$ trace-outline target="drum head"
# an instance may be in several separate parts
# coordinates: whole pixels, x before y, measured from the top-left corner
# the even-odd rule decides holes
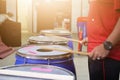
[[[72,56],[72,54],[70,53],[68,53],[60,51],[54,50],[54,49],[69,50],[71,50],[67,47],[58,45],[44,45],[38,46],[34,45],[31,45],[24,47],[20,49],[19,49],[17,54],[24,57],[34,59],[40,59],[44,58],[49,59],[56,59],[68,57]],[[53,50],[50,50],[51,47]]]
[[[35,72],[44,73],[54,74],[61,75],[66,75],[73,76],[74,77],[73,73],[68,70],[66,70],[66,69],[55,66],[47,65],[42,65],[38,64],[40,65],[36,64],[32,65],[33,64],[28,64],[24,65],[20,65],[14,66],[3,67],[2,69],[12,70],[23,71]],[[0,75],[0,80],[52,80],[50,79],[45,79],[31,78],[27,77],[13,76],[4,75]]]
[[[47,45],[45,44],[49,45],[47,44],[60,45],[67,45],[67,41],[62,39],[58,39],[54,37],[50,36],[45,36],[39,35],[41,36],[33,36],[29,37],[28,41],[29,41],[30,44],[36,44]]]

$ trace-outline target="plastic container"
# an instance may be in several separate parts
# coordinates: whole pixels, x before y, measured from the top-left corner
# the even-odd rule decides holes
[[[78,34],[78,38],[79,40],[83,40],[87,35],[86,29],[87,21],[87,17],[78,17],[77,20],[77,26]],[[82,46],[79,42],[78,45],[78,51],[82,51]]]

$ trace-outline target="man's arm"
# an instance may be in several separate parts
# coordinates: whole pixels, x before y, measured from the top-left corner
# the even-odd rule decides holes
[[[99,44],[101,45],[97,46],[90,52],[89,57],[93,59],[94,60],[98,58],[102,58],[103,59],[104,58],[109,54],[110,50],[107,50],[105,49],[103,44]],[[115,46],[118,41],[120,41],[120,18],[119,18],[113,30],[106,40],[106,41],[110,41],[112,43],[113,47]]]
[[[112,42],[113,46],[119,41],[120,41],[120,18],[119,18],[115,26],[115,27],[112,32],[106,40],[107,41],[108,41]]]

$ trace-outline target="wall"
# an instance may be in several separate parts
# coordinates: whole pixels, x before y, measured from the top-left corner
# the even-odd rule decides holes
[[[17,8],[18,7],[17,11],[18,9],[18,21],[22,23],[21,24],[22,32],[32,32],[32,0],[17,0],[17,6],[18,4]]]
[[[81,16],[87,16],[88,15],[88,0],[72,0],[72,11],[71,12],[73,12],[71,13],[71,31],[72,33],[77,33],[77,27],[76,24],[77,24],[77,18]],[[34,27],[33,27],[33,32],[36,32],[36,26],[38,25],[36,24],[36,15],[38,14],[36,13],[36,6],[35,5],[33,6],[33,10],[34,10],[34,16],[33,16],[34,19],[33,21],[34,21],[33,24]],[[81,9],[82,7],[83,9]],[[82,5],[81,5],[82,2]],[[35,1],[34,1],[35,2]],[[34,20],[35,20],[35,21]]]
[[[89,5],[88,0],[82,0],[82,16],[87,16],[88,14],[89,9]]]
[[[79,17],[81,14],[80,10],[81,8],[81,4],[80,6],[81,0],[72,0],[72,13],[71,18],[72,16],[71,20],[72,18],[71,25],[71,29],[73,33],[76,33],[77,31],[77,25],[76,27],[77,17]]]
[[[87,16],[88,14],[88,0],[72,0],[72,16],[71,14],[72,20],[71,24],[72,32],[73,33],[77,33],[77,28],[76,23],[77,25],[77,18],[81,16]],[[82,3],[82,4],[81,5],[81,3]],[[82,8],[82,9],[81,10],[81,8]]]
[[[28,1],[22,0],[6,0],[6,6],[7,10],[6,8],[7,12],[10,12],[14,14],[13,20],[16,21],[17,19],[19,20],[17,21],[22,23],[21,26],[23,32],[29,32],[27,31],[32,32],[32,10],[31,6],[32,8],[31,3],[32,5],[32,0],[26,0]],[[21,1],[26,1],[20,5],[15,3],[19,2],[23,2]],[[16,9],[17,8],[20,8],[18,9],[17,10],[16,12],[16,10]],[[16,15],[16,13],[17,12],[17,13],[20,13]],[[27,2],[27,6],[26,4]],[[17,5],[19,6],[16,6]]]
[[[72,0],[72,14],[71,17],[73,17],[71,18],[72,20],[71,20],[71,30],[73,33],[77,33],[77,27],[76,24],[77,24],[77,18],[81,16],[87,16],[88,13],[88,0]],[[7,3],[6,4],[7,4],[7,12],[12,12],[14,14],[14,17],[13,18],[16,21],[16,5],[15,4],[16,4],[16,0],[6,0]],[[36,24],[35,23],[33,23],[33,30],[36,30],[34,29],[34,26],[36,26]],[[81,10],[81,2],[82,2],[82,7],[83,9]],[[31,23],[31,21],[28,21],[28,23]],[[32,27],[30,27],[31,24],[29,24],[29,27],[32,28]],[[30,15],[31,15],[31,14]],[[29,19],[30,20],[30,19]],[[30,30],[31,30],[31,29]],[[33,32],[34,32],[34,31]]]
[[[13,13],[14,17],[13,15],[13,19],[15,22],[17,17],[16,16],[16,0],[6,0],[6,9],[7,7],[6,12],[10,12]]]

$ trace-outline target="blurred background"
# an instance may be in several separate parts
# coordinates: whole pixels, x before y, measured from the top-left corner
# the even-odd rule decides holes
[[[62,30],[64,29],[70,32],[70,37],[78,40],[83,39],[83,35],[81,32],[81,26],[84,27],[86,27],[86,20],[88,13],[89,8],[88,5],[88,0],[0,0],[0,35],[2,40],[5,45],[9,47],[13,47],[16,51],[24,45],[26,45],[28,42],[29,37],[36,35],[37,35],[43,30],[49,30],[58,29]],[[74,58],[73,58],[75,65],[76,70],[77,80],[89,80],[87,64],[87,56],[83,56],[78,54],[74,54]],[[16,52],[12,53],[14,54],[11,54],[6,57],[2,59],[0,59],[0,67],[2,67],[12,65],[16,64],[15,63],[15,58]],[[79,44],[75,42],[73,42],[73,50],[80,51],[86,51],[87,47],[86,46],[82,46]],[[82,31],[82,33],[85,32],[87,31]],[[85,37],[86,35],[86,34],[84,35]],[[7,23],[6,21],[7,19]]]

